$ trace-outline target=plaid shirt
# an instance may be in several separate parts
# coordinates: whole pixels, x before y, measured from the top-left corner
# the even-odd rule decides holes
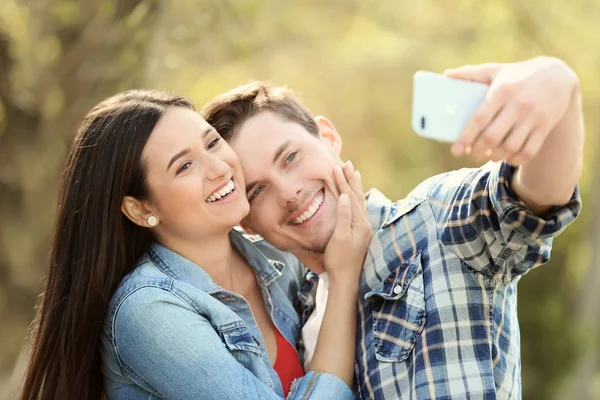
[[[356,396],[362,399],[521,399],[520,356],[520,340],[517,313],[517,283],[522,275],[549,260],[552,241],[580,212],[581,202],[577,188],[569,204],[548,211],[543,218],[533,215],[511,190],[510,183],[515,168],[499,163],[488,163],[483,168],[454,171],[431,178],[422,183],[406,199],[393,203],[376,190],[367,193],[367,206],[374,233],[361,277],[358,312],[356,360]],[[309,273],[300,295],[306,318],[314,305],[315,274]]]

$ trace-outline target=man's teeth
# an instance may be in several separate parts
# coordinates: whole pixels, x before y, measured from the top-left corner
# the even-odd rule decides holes
[[[308,209],[302,214],[291,222],[294,224],[300,224],[304,222],[313,216],[319,208],[322,203],[324,199],[324,195],[321,191],[316,197],[315,199]]]
[[[230,180],[227,185],[226,185],[221,189],[217,191],[215,191],[205,202],[210,203],[218,200],[228,195],[232,192],[234,188],[234,184],[233,180]]]

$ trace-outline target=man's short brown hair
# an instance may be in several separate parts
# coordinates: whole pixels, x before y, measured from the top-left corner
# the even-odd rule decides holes
[[[318,136],[318,129],[312,114],[292,91],[284,87],[276,86],[270,83],[261,81],[254,81],[244,85],[240,86],[218,96],[206,105],[201,112],[204,119],[217,130],[222,137],[228,141],[233,140],[239,131],[239,127],[249,118],[263,111],[270,111],[290,121],[302,125],[309,133]]]

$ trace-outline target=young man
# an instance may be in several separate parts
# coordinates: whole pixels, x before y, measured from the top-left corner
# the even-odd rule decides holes
[[[424,181],[404,199],[393,203],[375,189],[366,194],[367,207],[374,233],[361,276],[358,314],[356,367],[357,393],[360,398],[395,399],[520,398],[520,344],[516,305],[517,281],[531,269],[549,261],[552,239],[577,217],[581,207],[577,186],[582,166],[583,127],[578,78],[562,61],[552,58],[538,58],[519,63],[469,66],[446,72],[451,77],[490,84],[488,96],[452,149],[453,154],[492,160],[480,168],[449,172]],[[323,273],[323,253],[335,223],[336,190],[331,171],[340,166],[341,139],[332,123],[324,117],[314,117],[288,90],[258,82],[239,87],[214,99],[204,110],[204,116],[230,143],[240,157],[252,210],[244,222],[245,229],[259,234],[278,248],[290,251],[317,275]],[[311,296],[303,296],[309,309],[314,305],[314,289]],[[323,295],[316,305],[317,311],[324,306]]]

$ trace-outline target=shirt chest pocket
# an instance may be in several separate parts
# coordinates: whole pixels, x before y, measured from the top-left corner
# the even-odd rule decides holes
[[[417,253],[413,258],[400,266],[385,279],[381,287],[367,293],[365,297],[371,304],[373,312],[373,332],[376,360],[387,362],[398,362],[406,360],[412,351],[425,326],[426,317],[421,259],[421,254]]]

